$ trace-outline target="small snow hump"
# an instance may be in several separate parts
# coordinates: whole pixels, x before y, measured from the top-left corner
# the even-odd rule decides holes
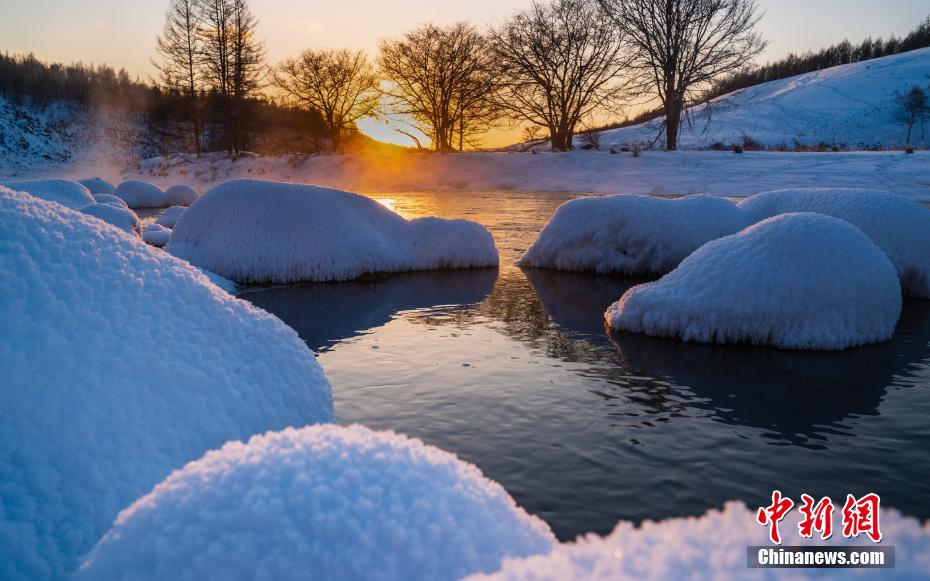
[[[0,303],[4,308],[0,329],[0,480],[0,579],[67,579],[81,558],[109,528],[117,514],[176,469],[229,441],[284,427],[334,421],[331,388],[314,356],[296,333],[274,317],[218,289],[197,269],[98,219],[28,195],[0,187]]]
[[[70,209],[79,210],[96,202],[90,191],[83,185],[74,181],[62,179],[37,179],[35,180],[23,180],[0,182],[0,185],[14,191],[23,192],[42,199],[58,203]]]
[[[903,291],[907,296],[930,300],[930,209],[916,201],[894,193],[861,189],[837,188],[803,188],[772,191],[750,196],[738,204],[751,223],[786,212],[812,212],[836,217],[856,226],[883,250],[897,270]]]
[[[585,271],[634,275],[649,274],[663,274],[673,269],[687,256],[708,241],[737,232],[748,225],[735,204],[725,199],[706,195],[696,195],[675,199],[668,199],[651,196],[620,194],[574,199],[561,206],[519,262],[520,266],[572,271]]]
[[[115,193],[115,188],[113,185],[99,177],[92,177],[94,178],[81,179],[78,183],[82,184],[95,196],[103,194],[106,195],[111,195]]]
[[[83,214],[95,217],[104,221],[130,234],[138,235],[140,230],[140,222],[136,213],[127,207],[114,204],[104,203],[97,203],[85,207],[80,210]]]
[[[703,245],[663,279],[631,288],[604,314],[611,329],[706,343],[746,343],[796,349],[839,350],[891,338],[902,307],[901,293],[894,267],[883,252],[857,228],[837,218],[811,213],[792,213],[771,218],[735,234]]]
[[[366,274],[451,268],[472,268],[498,266],[499,257],[490,232],[480,224],[464,220],[425,218],[409,221],[370,198],[349,192],[316,186],[256,180],[232,180],[214,187],[195,202],[177,223],[166,249],[179,258],[241,283],[344,281],[354,279]]]
[[[487,479],[477,468],[446,452],[391,432],[376,432],[359,425],[347,427],[317,426],[255,436],[246,443],[232,442],[177,471],[119,515],[114,526],[91,551],[81,569],[78,579],[233,579],[345,579],[452,580],[474,573],[498,571],[505,557],[523,557],[548,553],[556,541],[547,524],[522,510],[499,484]]]
[[[159,187],[149,182],[138,180],[128,180],[119,184],[113,194],[123,199],[130,208],[158,208],[167,206],[165,194]]]
[[[198,199],[199,195],[193,187],[185,184],[179,184],[169,187],[165,192],[165,205],[170,206],[189,206]]]

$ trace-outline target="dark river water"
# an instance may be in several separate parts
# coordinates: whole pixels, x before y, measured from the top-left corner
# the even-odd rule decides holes
[[[767,503],[775,487],[797,500],[802,492],[842,502],[847,493],[879,492],[883,505],[925,519],[930,512],[930,301],[908,301],[892,341],[838,353],[809,353],[736,346],[705,346],[630,335],[608,336],[603,325],[603,310],[636,281],[624,278],[520,269],[512,265],[568,194],[495,192],[487,193],[417,193],[374,196],[406,217],[434,215],[482,221],[492,231],[503,258],[500,269],[402,274],[362,283],[316,284],[245,290],[240,296],[277,315],[296,330],[317,355],[332,384],[338,421],[403,432],[461,456],[505,487],[522,507],[546,520],[562,540],[586,532],[609,533],[618,519],[637,521],[698,514],[736,498],[756,507]]]

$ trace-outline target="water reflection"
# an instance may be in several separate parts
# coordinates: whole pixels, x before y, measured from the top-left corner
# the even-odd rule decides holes
[[[457,309],[481,302],[491,292],[497,277],[497,268],[416,272],[391,275],[372,276],[364,280],[336,283],[321,283],[267,287],[258,287],[242,290],[241,297],[276,315],[296,331],[312,350],[321,351],[340,341],[386,324],[397,312],[418,309],[430,309],[442,306]]]

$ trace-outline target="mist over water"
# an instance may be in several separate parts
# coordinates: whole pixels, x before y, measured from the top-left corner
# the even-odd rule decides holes
[[[838,353],[793,352],[743,346],[706,346],[625,334],[607,336],[602,311],[638,279],[519,269],[513,265],[557,207],[572,195],[528,192],[422,193],[372,195],[408,218],[430,215],[475,219],[491,228],[503,258],[499,269],[401,274],[363,282],[299,285],[247,290],[240,296],[280,316],[315,350],[333,386],[337,421],[396,430],[458,454],[502,484],[523,507],[547,520],[562,540],[590,531],[606,534],[619,519],[640,520],[699,514],[735,498],[755,507],[766,503],[774,487],[795,498],[805,491],[815,497],[878,492],[884,504],[920,518],[930,518],[930,468],[924,458],[930,443],[930,302],[907,301],[894,338],[889,342]]]

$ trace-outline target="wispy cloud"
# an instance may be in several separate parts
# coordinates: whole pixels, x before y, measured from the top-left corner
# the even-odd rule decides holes
[[[305,19],[303,20],[297,20],[291,21],[287,24],[289,29],[301,32],[317,32],[325,30],[327,28],[325,24],[315,19]]]

